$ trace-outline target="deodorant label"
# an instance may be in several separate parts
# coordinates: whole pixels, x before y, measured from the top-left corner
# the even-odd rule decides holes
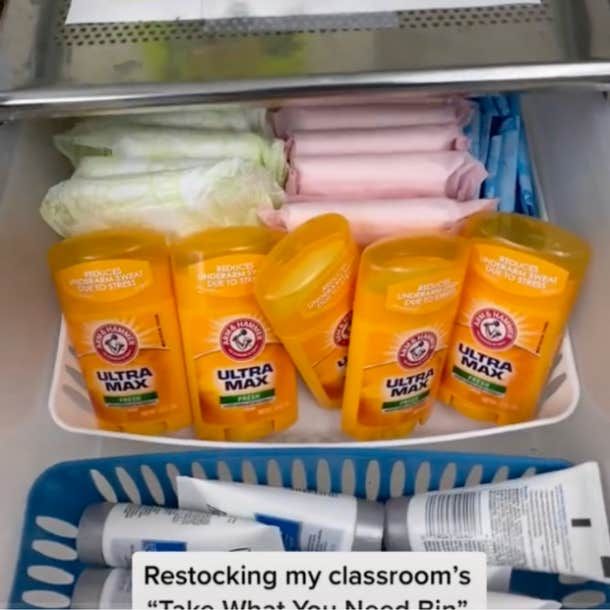
[[[191,265],[188,271],[189,294],[183,301],[181,307],[187,343],[195,371],[200,408],[209,417],[224,417],[230,411],[256,409],[258,413],[271,415],[292,407],[293,391],[292,363],[277,337],[262,314],[253,296],[253,282],[258,268],[265,256],[256,254],[236,254],[215,258]]]
[[[383,424],[390,413],[401,413],[416,418],[431,405],[440,381],[462,281],[462,268],[455,267],[428,274],[427,278],[418,277],[391,285],[385,295],[385,311],[367,311],[361,322],[361,331],[366,328],[366,343],[363,347],[363,365],[359,414],[361,421],[371,424]]]
[[[567,271],[545,260],[517,251],[492,245],[482,244],[474,247],[450,350],[443,386],[444,399],[451,404],[469,396],[478,403],[491,410],[516,413],[535,402],[548,373],[550,362],[561,338],[562,328],[573,294]]]
[[[333,400],[341,400],[347,367],[347,359],[351,330],[354,285],[357,271],[357,260],[346,260],[325,283],[317,294],[306,303],[301,312],[306,319],[315,316],[314,328],[302,329],[308,331],[302,341],[302,349],[309,363],[328,397]]]
[[[340,396],[344,385],[347,366],[347,358],[351,328],[352,317],[351,304],[346,301],[342,308],[327,327],[321,327],[306,337],[303,341],[303,350],[309,357],[314,370],[322,386],[329,397],[336,398]]]
[[[60,287],[65,293],[82,301],[90,306],[65,312],[70,332],[70,337],[86,381],[94,406],[101,410],[140,410],[142,418],[154,416],[180,408],[178,401],[172,402],[173,368],[179,346],[169,342],[178,336],[175,308],[170,294],[149,305],[143,303],[134,308],[132,299],[127,311],[121,301],[135,297],[153,284],[153,274],[150,263],[144,260],[117,259],[79,264],[61,271],[58,278]]]

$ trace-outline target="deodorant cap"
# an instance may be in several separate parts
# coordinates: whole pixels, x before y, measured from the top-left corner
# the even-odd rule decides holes
[[[80,575],[74,587],[70,607],[74,609],[99,609],[105,583],[112,571],[111,569],[85,569]]]
[[[116,505],[109,503],[101,503],[88,506],[85,510],[80,520],[78,530],[76,545],[79,560],[83,563],[93,565],[99,565],[103,566],[107,565],[103,553],[103,538],[105,522],[109,514]]]
[[[385,516],[384,549],[387,551],[411,551],[407,521],[408,508],[410,501],[410,497],[400,497],[389,500],[385,506]]]
[[[383,505],[377,502],[362,500],[357,500],[357,508],[356,521],[352,551],[365,552],[369,552],[380,551],[383,539],[384,521],[385,517]]]

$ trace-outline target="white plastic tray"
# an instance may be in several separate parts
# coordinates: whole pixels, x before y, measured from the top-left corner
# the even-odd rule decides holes
[[[299,387],[299,417],[297,423],[289,429],[258,442],[246,443],[204,441],[197,439],[190,428],[168,436],[149,436],[99,430],[74,351],[70,347],[65,323],[62,319],[49,402],[50,411],[54,420],[61,428],[73,432],[98,436],[204,448],[242,447],[263,448],[299,446],[316,447],[393,447],[462,440],[556,424],[568,418],[576,409],[580,396],[580,386],[569,332],[565,335],[540,403],[536,418],[528,422],[504,426],[497,426],[469,419],[437,401],[432,415],[425,425],[417,427],[409,437],[393,440],[356,442],[343,434],[340,428],[340,411],[331,411],[318,407],[314,399],[302,383]],[[531,163],[541,216],[548,221],[548,215],[535,163]]]
[[[536,419],[525,423],[500,427],[473,421],[438,403],[427,423],[417,428],[409,438],[388,441],[364,442],[354,442],[340,432],[340,412],[319,408],[305,387],[299,387],[299,420],[292,428],[255,443],[235,443],[203,441],[195,438],[193,432],[189,429],[167,436],[147,436],[105,431],[98,429],[95,417],[75,355],[69,344],[65,322],[62,321],[49,404],[52,417],[59,426],[69,431],[93,435],[187,446],[212,447],[234,447],[311,446],[401,446],[464,439],[553,424],[563,420],[573,413],[578,403],[580,390],[571,344],[568,335],[564,340],[542,400]]]

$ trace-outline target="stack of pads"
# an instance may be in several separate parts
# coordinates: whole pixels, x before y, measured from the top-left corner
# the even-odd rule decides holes
[[[494,208],[498,201],[478,199],[481,186],[488,174],[483,164],[468,152],[470,140],[462,131],[475,114],[475,104],[462,98],[441,98],[409,102],[339,106],[289,106],[272,114],[274,133],[285,139],[289,166],[286,190],[288,201],[278,212],[266,211],[260,216],[270,225],[291,230],[315,216],[326,213],[338,213],[349,219],[354,237],[363,245],[389,235],[439,231],[452,228],[459,220],[481,210]]]
[[[130,115],[114,118],[101,117],[79,122],[72,130],[56,137],[56,146],[75,165],[73,177],[51,188],[40,209],[44,219],[61,235],[67,237],[101,229],[145,227],[181,237],[211,227],[259,224],[290,230],[317,215],[334,211],[348,218],[356,239],[364,245],[384,236],[449,230],[468,215],[500,205],[501,210],[537,214],[518,97],[491,96],[479,99],[451,98],[387,99],[383,103],[350,101],[323,105],[291,106],[276,110],[238,106],[207,106],[191,111]]]

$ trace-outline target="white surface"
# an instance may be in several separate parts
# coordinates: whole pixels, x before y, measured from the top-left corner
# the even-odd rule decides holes
[[[317,15],[347,13],[362,13],[392,11],[408,11],[438,9],[451,9],[484,6],[496,6],[510,4],[539,4],[541,0],[520,0],[508,2],[501,0],[377,0],[373,3],[369,0],[204,0],[202,6],[202,18],[207,19],[222,19],[240,17],[285,17],[295,15]]]
[[[6,601],[11,586],[26,496],[36,476],[50,464],[67,459],[151,452],[168,447],[69,434],[57,428],[48,414],[48,395],[60,320],[44,256],[54,237],[38,218],[37,208],[48,187],[68,174],[68,168],[51,149],[49,123],[32,123],[26,126],[0,126],[0,147],[3,158],[9,149],[12,160],[7,184],[0,184],[0,276],[4,280],[0,300],[0,479],[4,490],[0,520],[0,606]],[[578,307],[571,321],[571,331],[582,388],[579,407],[570,418],[556,425],[511,432],[500,435],[417,447],[427,449],[559,457],[578,462],[592,459],[600,461],[606,484],[610,486],[610,376],[608,369],[610,286],[607,275],[610,268],[610,171],[610,106],[598,92],[529,95],[526,105],[528,127],[551,219],[581,234],[591,242],[595,255]]]
[[[83,23],[172,21],[178,19],[196,20],[241,17],[283,16],[300,15],[374,12],[457,8],[483,6],[496,6],[510,4],[539,4],[541,0],[513,0],[509,2],[502,0],[377,0],[374,4],[367,0],[177,0],[173,2],[166,0],[72,0],[66,23],[71,24]]]
[[[66,24],[83,23],[124,22],[145,21],[172,21],[178,19],[201,19],[203,10],[202,6],[205,0],[178,0],[174,1],[162,0],[71,0],[70,9],[66,20]]]

